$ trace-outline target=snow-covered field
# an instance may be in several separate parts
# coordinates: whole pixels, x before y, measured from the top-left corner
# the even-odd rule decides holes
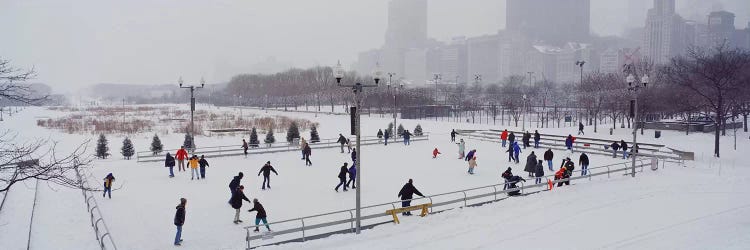
[[[270,248],[295,249],[494,249],[501,247],[520,247],[536,249],[588,249],[597,248],[663,249],[747,249],[750,245],[745,235],[750,232],[750,194],[740,187],[750,176],[750,169],[742,160],[750,145],[747,133],[738,133],[738,150],[732,150],[731,136],[722,137],[722,161],[711,158],[712,135],[664,131],[661,139],[654,139],[647,130],[641,141],[664,144],[696,153],[697,160],[682,167],[671,165],[654,172],[648,170],[634,178],[619,175],[579,182],[574,185],[474,208],[458,209],[421,218],[402,218],[401,225],[383,225],[359,235],[337,235],[321,240],[277,246]],[[243,226],[249,226],[255,214],[245,212],[252,204],[244,203],[242,216],[245,225],[232,224],[234,210],[225,202],[229,199],[228,182],[240,171],[244,172],[245,193],[251,198],[257,198],[264,204],[271,222],[350,208],[354,207],[355,192],[334,192],[338,171],[343,162],[352,162],[348,154],[341,154],[338,148],[312,150],[312,167],[305,167],[299,151],[209,159],[206,180],[190,180],[190,172],[179,172],[171,179],[162,163],[138,163],[134,160],[125,160],[118,154],[123,137],[113,135],[109,137],[112,158],[95,160],[88,181],[96,185],[109,172],[117,178],[112,200],[97,196],[99,205],[119,249],[171,249],[174,236],[173,216],[180,197],[188,198],[186,223],[183,230],[184,249],[241,249],[245,246]],[[510,164],[498,144],[468,140],[466,149],[477,149],[478,167],[475,175],[468,175],[466,162],[456,159],[457,146],[449,141],[449,129],[503,129],[499,126],[420,120],[398,120],[410,131],[419,123],[430,136],[430,141],[415,142],[408,147],[402,144],[362,146],[362,196],[364,205],[395,201],[400,187],[411,177],[419,190],[428,195],[500,183],[500,172],[512,166],[515,174],[523,176],[522,165]],[[31,249],[96,249],[96,242],[81,193],[40,182],[31,237]],[[0,213],[0,249],[24,249],[28,238],[30,211],[33,204],[34,182],[16,185],[8,194],[9,201]],[[35,117],[58,117],[65,113],[36,108],[30,109],[5,121],[1,126],[18,131],[23,138],[46,137],[61,141],[67,147],[91,138],[91,150],[96,139],[90,135],[69,135],[35,126]],[[280,114],[308,119],[320,123],[319,131],[321,138],[332,138],[348,132],[348,116],[244,109],[243,114]],[[198,146],[240,145],[242,136],[196,137]],[[269,160],[280,174],[271,176],[272,190],[261,191],[258,169]],[[392,118],[363,116],[363,135],[374,135],[378,128],[385,128]],[[616,129],[614,135],[604,134],[605,124],[596,135],[587,127],[587,136],[616,140],[630,138],[628,129]],[[137,151],[146,151],[154,133],[130,135]],[[182,143],[182,134],[159,135],[166,148],[174,148]],[[603,156],[591,156],[591,167],[623,161]],[[564,134],[575,133],[575,128],[540,129],[541,133]],[[437,147],[444,154],[432,160],[431,150]],[[570,153],[555,151],[556,161]],[[276,140],[283,140],[285,134],[277,133]],[[522,160],[532,150],[523,151]]]

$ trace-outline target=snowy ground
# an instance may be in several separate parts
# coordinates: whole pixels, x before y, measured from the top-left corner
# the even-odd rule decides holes
[[[689,163],[687,168],[670,166],[655,172],[647,171],[637,178],[619,177],[581,181],[578,185],[511,199],[480,207],[454,210],[422,218],[405,218],[399,226],[383,225],[359,235],[337,235],[322,240],[273,247],[287,249],[493,249],[500,246],[551,249],[609,248],[648,249],[746,249],[749,243],[743,235],[749,233],[750,194],[739,187],[750,175],[748,167],[739,160],[748,147],[747,133],[738,133],[738,151],[732,151],[731,136],[723,137],[723,157],[721,161],[711,159],[711,135],[664,131],[662,139],[654,139],[648,129],[642,141],[665,144],[696,153],[697,161]],[[245,173],[246,194],[251,198],[258,198],[265,206],[271,222],[354,207],[354,192],[335,192],[338,169],[343,162],[352,162],[347,154],[340,154],[337,148],[313,150],[313,167],[305,167],[299,152],[217,158],[211,159],[205,180],[190,180],[189,172],[181,172],[170,179],[162,163],[138,163],[124,160],[118,153],[123,136],[109,136],[113,158],[95,161],[89,181],[97,184],[110,171],[117,177],[112,200],[99,198],[99,204],[118,247],[122,249],[168,249],[174,236],[173,211],[180,197],[188,198],[187,218],[183,234],[185,249],[240,249],[244,247],[244,230],[231,222],[234,211],[226,203],[229,197],[228,183],[240,170]],[[408,178],[413,178],[417,187],[427,195],[499,183],[499,174],[510,165],[521,176],[523,166],[507,163],[507,155],[499,150],[499,144],[468,140],[467,149],[478,149],[477,175],[466,175],[466,163],[456,159],[456,145],[450,143],[448,134],[451,128],[482,129],[503,129],[499,126],[429,121],[403,120],[404,126],[411,131],[418,123],[432,135],[429,142],[414,142],[410,147],[402,144],[363,146],[362,187],[363,205],[394,201],[398,190]],[[96,242],[80,192],[40,184],[31,239],[33,249],[94,249]],[[29,210],[33,203],[34,182],[14,187],[9,194],[10,201],[0,212],[0,249],[24,249],[28,238]],[[48,136],[67,143],[75,143],[95,136],[67,135],[36,127],[34,116],[60,116],[64,114],[33,108],[2,123],[26,136]],[[267,113],[306,118],[321,124],[319,130],[321,138],[333,138],[348,131],[348,116],[271,111]],[[273,190],[261,191],[257,170],[269,160],[281,175],[271,177]],[[363,116],[363,133],[373,135],[393,119]],[[239,145],[241,137],[196,138],[198,146]],[[603,133],[604,125],[596,135],[590,132],[586,135],[610,139],[629,138],[628,130],[617,128],[612,136]],[[147,150],[152,133],[131,136],[137,151]],[[173,148],[182,143],[182,134],[159,135],[167,148]],[[622,161],[608,157],[591,156],[592,167]],[[574,133],[576,128],[540,129],[542,133],[565,134]],[[432,160],[430,153],[435,146],[445,154]],[[247,225],[255,215],[243,211],[242,217]],[[243,114],[255,113],[266,114],[262,110],[244,109]],[[568,153],[556,152],[556,162]],[[55,239],[55,247],[50,247],[49,239]],[[246,203],[243,208],[249,209],[252,204]]]

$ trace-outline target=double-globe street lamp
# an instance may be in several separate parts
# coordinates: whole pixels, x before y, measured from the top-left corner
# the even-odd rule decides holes
[[[631,92],[633,100],[631,104],[633,112],[632,114],[633,118],[633,140],[632,151],[631,176],[635,177],[636,160],[638,144],[637,143],[638,114],[638,93],[641,88],[646,88],[649,82],[649,78],[647,74],[643,74],[641,78],[639,83],[636,83],[636,73],[633,65],[627,65],[625,70],[630,72],[625,80],[628,84],[628,91]]]
[[[191,139],[193,145],[190,145],[190,149],[194,150],[194,120],[195,102],[194,93],[195,89],[199,89],[204,88],[205,84],[205,81],[203,77],[201,77],[200,86],[196,86],[192,85],[188,86],[183,86],[183,82],[182,77],[179,77],[178,82],[180,88],[190,89],[190,109],[191,113],[190,127],[189,131]]]
[[[357,187],[356,192],[356,228],[355,230],[356,234],[360,234],[361,224],[361,178],[362,174],[361,169],[362,165],[360,135],[361,120],[360,117],[361,114],[360,109],[362,92],[364,87],[376,87],[381,79],[383,74],[376,63],[376,68],[373,72],[374,85],[366,85],[358,82],[353,84],[342,84],[341,81],[344,77],[345,72],[339,61],[334,69],[334,76],[339,87],[351,87],[355,95],[355,107],[354,111],[355,115],[355,130],[354,132],[356,136],[356,160],[355,165],[357,174],[355,182]]]
[[[392,76],[390,72],[389,75],[389,81],[387,85],[387,86],[390,92],[392,88],[393,100],[393,131],[391,131],[391,136],[393,136],[396,127],[397,121],[397,110],[398,112],[397,103],[397,97],[400,90],[403,90],[404,86],[404,85],[400,80],[398,85],[396,84],[392,84],[391,81],[390,77]]]

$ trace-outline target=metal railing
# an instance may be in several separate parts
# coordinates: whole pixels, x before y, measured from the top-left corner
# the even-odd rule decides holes
[[[586,178],[590,180],[595,176],[606,175],[609,179],[612,173],[621,172],[625,175],[629,175],[631,167],[629,162],[622,162],[587,169],[588,174],[564,179],[554,180],[554,174],[542,176],[545,181],[539,184],[526,185],[525,182],[517,182],[521,187],[502,189],[507,183],[501,183],[462,190],[426,196],[409,200],[413,201],[424,200],[433,203],[429,213],[435,213],[457,208],[475,206],[504,200],[497,195],[518,191],[522,194],[526,194],[535,189],[539,192],[549,190],[549,181],[553,184]],[[338,211],[268,223],[267,226],[275,226],[292,225],[286,228],[274,231],[271,237],[300,233],[298,238],[293,237],[281,240],[274,243],[259,244],[252,246],[250,242],[270,237],[264,234],[252,235],[250,230],[257,226],[245,226],[247,250],[262,246],[280,244],[291,242],[303,242],[311,238],[319,238],[338,233],[354,232],[354,224],[355,219],[353,215],[355,209],[347,209]],[[370,228],[376,225],[392,222],[391,215],[385,213],[385,209],[395,209],[403,201],[399,200],[390,202],[367,206],[361,208],[363,212],[362,221],[387,217],[387,219],[364,225],[363,228]],[[315,219],[321,219],[337,215],[345,218],[332,221],[326,220],[316,223],[309,223]],[[643,172],[644,166],[650,165],[646,160],[640,159],[636,167],[640,168],[639,172]],[[316,229],[329,228],[339,225],[338,229],[331,229],[311,235],[311,231]],[[433,210],[439,207],[447,207],[437,211]],[[366,213],[366,210],[373,210],[376,212]],[[532,177],[529,181],[536,179],[538,177]],[[455,204],[459,206],[448,207]],[[475,201],[484,198],[483,200]]]
[[[85,178],[81,175],[80,170],[77,168],[75,169],[77,177],[82,184],[81,189],[83,195],[87,206],[87,210],[90,215],[91,226],[94,228],[95,235],[99,244],[99,245],[102,250],[111,249],[117,250],[117,248],[110,232],[104,220],[104,217],[101,212],[99,208],[95,197],[93,196],[92,191],[87,188],[88,186]]]
[[[207,157],[221,157],[243,155],[244,151],[241,145],[236,145],[216,146],[198,148],[189,154],[205,155]],[[298,144],[284,142],[282,143],[276,143],[276,145],[262,144],[257,147],[252,147],[248,149],[248,154],[274,153],[301,150]],[[145,162],[164,161],[164,153],[154,155],[152,151],[141,151],[136,153],[137,162]],[[312,149],[329,148],[339,147],[338,139],[323,139],[321,141],[309,144]],[[361,139],[362,145],[370,145],[382,143],[385,140],[374,136],[368,136]],[[423,136],[412,136],[411,142],[429,140],[429,136],[426,132]],[[179,149],[172,149],[170,150],[165,150],[162,152],[173,152]],[[388,140],[391,141],[393,137]]]

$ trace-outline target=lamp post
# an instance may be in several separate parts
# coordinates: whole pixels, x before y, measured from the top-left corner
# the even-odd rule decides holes
[[[626,77],[626,81],[628,84],[628,90],[632,93],[633,99],[632,103],[633,109],[633,140],[632,151],[631,176],[635,178],[635,174],[637,151],[636,153],[637,145],[637,141],[638,107],[638,93],[641,88],[646,88],[649,82],[649,77],[645,74],[641,77],[640,81],[641,87],[636,81],[635,70],[632,65],[626,65],[626,71],[630,71],[629,75]]]
[[[393,124],[394,128],[398,125],[396,125],[397,119],[397,100],[398,92],[404,88],[404,87],[403,83],[399,83],[398,87],[395,83],[393,86],[393,93],[392,91],[394,103],[393,104],[393,120],[394,120]],[[391,83],[389,78],[389,82],[387,86],[390,91],[391,89]],[[390,75],[392,73],[389,73],[389,77]]]
[[[361,100],[361,96],[364,87],[376,87],[381,79],[382,72],[377,64],[373,74],[374,85],[365,85],[361,83],[357,83],[346,85],[340,83],[344,76],[344,70],[339,61],[334,69],[334,75],[339,87],[351,87],[355,95],[355,123],[356,145],[356,156],[357,162],[355,162],[357,175],[355,181],[358,188],[356,190],[356,227],[355,232],[359,235],[361,228],[361,174],[362,162],[360,146],[361,146],[360,140],[361,114],[360,108]]]
[[[433,114],[435,117],[436,122],[438,119],[436,109],[437,109],[438,97],[438,84],[441,79],[442,79],[442,75],[438,73],[434,74],[434,81],[433,81],[435,85],[435,92],[434,99],[435,105],[433,108]]]
[[[189,89],[190,91],[190,107],[191,115],[190,128],[189,133],[194,145],[194,120],[195,102],[194,93],[195,89],[199,89],[204,88],[205,84],[205,81],[203,77],[201,77],[200,86],[196,86],[192,85],[188,86],[183,86],[183,81],[181,76],[178,80],[179,87],[182,88]],[[191,147],[192,149],[192,144]]]
[[[525,130],[525,123],[526,109],[526,105],[527,95],[525,94],[522,96],[523,100],[523,106],[522,110],[523,114],[522,123],[522,132],[526,131]]]

